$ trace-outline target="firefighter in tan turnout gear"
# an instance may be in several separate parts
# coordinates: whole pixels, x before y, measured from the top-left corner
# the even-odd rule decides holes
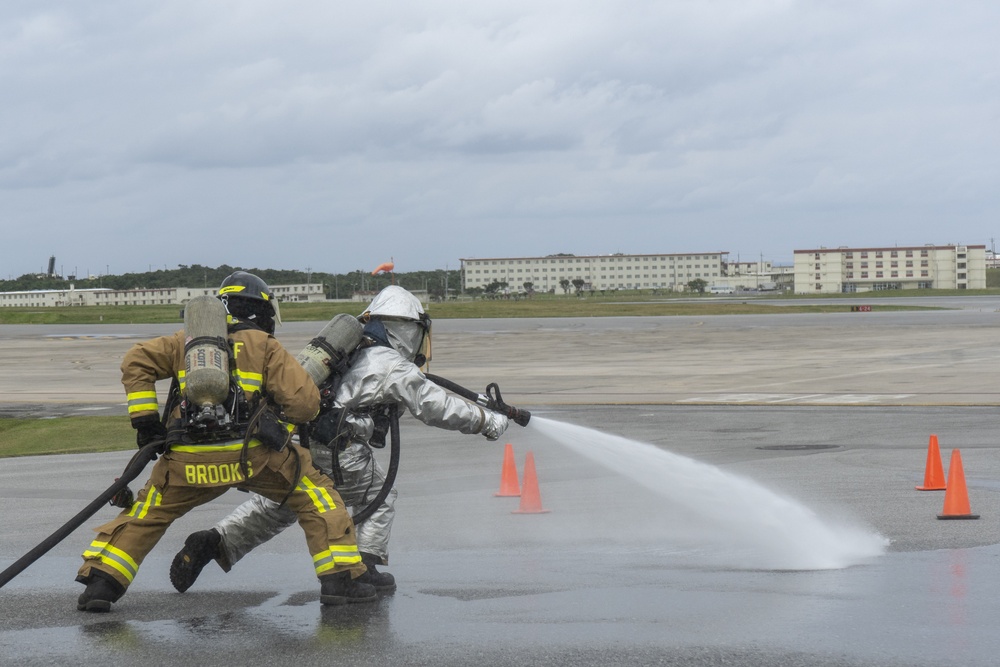
[[[362,508],[375,500],[387,476],[372,453],[376,438],[372,415],[379,406],[403,407],[424,424],[468,434],[481,434],[491,441],[497,440],[509,425],[507,416],[450,395],[419,370],[430,359],[430,320],[417,298],[400,286],[384,287],[360,317],[368,345],[360,349],[335,388],[335,409],[313,421],[312,450],[321,469],[339,469],[338,491],[353,508]],[[204,566],[214,558],[226,571],[253,549],[277,535],[294,522],[295,516],[268,497],[253,495],[213,528],[192,533],[171,565],[170,578],[177,591],[186,591],[196,580]],[[359,579],[381,591],[392,591],[396,586],[394,575],[376,568],[388,563],[390,533],[395,513],[396,488],[392,489],[370,517],[358,524],[358,545],[368,571]],[[338,422],[344,416],[347,431],[333,443],[319,436],[328,421]]]
[[[144,559],[174,520],[197,506],[213,500],[232,487],[251,490],[293,512],[303,530],[321,588],[322,604],[376,600],[374,587],[354,580],[367,572],[357,546],[354,525],[331,480],[314,466],[308,451],[291,442],[291,425],[309,422],[319,411],[319,389],[295,358],[272,336],[279,309],[267,285],[255,275],[237,271],[223,281],[216,300],[206,296],[196,307],[206,314],[221,303],[219,336],[189,334],[201,325],[187,311],[196,312],[195,300],[185,312],[185,330],[132,346],[122,362],[122,379],[127,395],[128,409],[139,447],[154,443],[163,443],[149,479],[132,504],[115,519],[95,529],[97,536],[83,554],[84,561],[76,579],[87,586],[77,602],[80,611],[105,612],[124,594]],[[173,378],[181,400],[173,407],[166,426],[159,418],[155,382]],[[222,401],[211,402],[192,394],[220,390],[201,378],[219,379],[218,368],[207,367],[213,374],[197,374],[205,360],[218,359],[229,377],[221,376]]]

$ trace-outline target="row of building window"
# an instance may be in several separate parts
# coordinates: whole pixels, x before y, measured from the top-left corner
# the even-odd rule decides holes
[[[863,260],[860,264],[860,268],[863,269],[869,268],[869,262]],[[854,269],[854,262],[847,262],[844,267],[848,270]],[[899,264],[897,260],[890,262],[890,268],[898,268]],[[883,261],[875,261],[875,268],[883,268]],[[905,261],[905,267],[909,268],[914,266],[914,261]],[[929,263],[928,260],[921,260],[920,265],[922,267],[928,267]],[[821,270],[821,266],[818,262],[815,266],[815,270]],[[958,268],[966,268],[965,263],[959,263]]]
[[[692,269],[700,269],[703,267],[697,266],[687,266],[685,267],[677,267],[677,270],[672,273],[665,273],[660,275],[661,278],[668,278],[672,275],[684,275],[677,272],[687,270],[689,276]],[[512,271],[481,271],[477,268],[475,273],[484,273],[488,275],[500,277],[510,275]],[[633,267],[619,267],[618,271],[633,271]],[[535,269],[534,273],[546,273],[546,269]],[[522,269],[518,269],[516,273],[521,273],[526,272]],[[643,278],[648,278],[650,274],[643,274]],[[575,271],[569,271],[570,274],[579,274]],[[720,274],[716,272],[711,275],[716,276]],[[705,270],[713,267],[706,266]],[[551,273],[556,273],[554,268]],[[705,275],[708,275],[708,271],[706,270]],[[527,273],[532,273],[532,271],[527,271]],[[563,270],[559,269],[560,273]]]
[[[869,271],[862,271],[860,274],[860,279],[865,279],[869,278]],[[852,279],[856,276],[852,270],[844,275],[848,279]],[[883,278],[884,271],[876,271],[874,278]],[[899,271],[891,271],[889,277],[895,278],[899,277]],[[905,272],[905,277],[910,278],[914,277],[914,272],[911,270]],[[920,277],[928,277],[929,273],[928,271],[924,270],[920,272]],[[814,278],[818,280],[822,277],[817,272]]]
[[[869,271],[862,271],[860,274],[860,279],[865,279],[869,278]],[[966,280],[967,278],[966,273],[960,273],[956,275],[958,280]],[[884,271],[876,271],[874,278],[883,278]],[[899,277],[899,271],[891,271],[889,277],[895,278]],[[905,277],[910,278],[914,277],[914,271],[905,271]],[[922,270],[920,273],[920,277],[928,277],[930,273],[926,270]],[[848,279],[854,279],[854,272],[848,272],[844,275]],[[816,280],[820,280],[822,275],[818,273],[814,275]]]
[[[95,305],[106,306],[148,305],[173,305],[182,304],[194,296],[215,294],[216,288],[162,288],[126,290],[83,289],[74,291],[71,286],[71,290],[37,290],[0,293],[0,306],[19,307],[53,307]],[[322,284],[318,283],[311,284],[271,286],[281,300],[297,301],[310,300],[313,296],[317,300],[325,297]]]
[[[845,251],[842,256],[847,259],[852,259],[854,255],[854,251]],[[869,251],[859,251],[858,254],[860,258],[864,259],[869,257]],[[882,258],[884,255],[884,251],[874,251],[870,254],[873,254],[875,258]],[[899,252],[894,250],[888,252],[890,258],[895,258],[899,256]],[[924,249],[919,252],[919,257],[929,257],[928,250]],[[911,250],[906,250],[904,253],[904,257],[913,257],[915,253]],[[822,253],[815,253],[815,259],[820,260]]]
[[[638,267],[627,266],[623,267],[616,267],[620,270],[633,270],[633,268],[644,268],[648,270],[655,270],[658,268],[661,270],[703,269],[709,269],[714,267],[710,265],[679,265],[674,267],[662,266]],[[471,273],[480,274],[491,274],[502,275],[512,272],[514,269],[476,269]],[[520,268],[515,270],[517,273],[530,272],[547,272],[551,270],[546,268],[522,269]],[[576,268],[552,268],[551,272],[574,272],[579,270]]]
[[[647,274],[638,275],[626,274],[618,274],[617,278],[621,279],[642,278],[677,278],[675,279],[698,277],[718,277],[719,273],[699,272],[690,272],[686,273],[678,273],[671,275],[666,274],[659,276]],[[549,276],[526,276],[529,278],[540,280],[549,280]],[[598,279],[603,280],[613,279],[617,276],[600,275]],[[501,273],[498,278],[504,277]]]
[[[903,287],[901,283],[874,283],[869,286],[871,290],[875,291],[892,290],[899,290]],[[853,293],[857,292],[858,285],[853,283],[845,283],[841,285],[841,292],[846,293]],[[918,289],[933,289],[933,281],[920,281],[916,283]],[[820,292],[823,288],[823,284],[817,283],[814,288]],[[963,284],[960,288],[965,288]]]
[[[470,266],[501,265],[518,265],[526,263],[552,264],[577,263],[593,263],[595,259],[567,258],[554,258],[550,259],[514,260],[466,260]],[[717,260],[718,256],[697,256],[659,257],[621,257],[599,258],[599,263],[633,261],[641,262],[656,261],[668,261],[672,262],[679,261]]]
[[[177,303],[169,299],[143,299],[136,301],[137,300],[122,301],[116,300],[98,304],[104,306],[149,305],[172,304]],[[83,305],[83,301],[72,302],[68,300],[63,301],[57,300],[52,302],[43,301],[39,302],[34,301],[26,303],[18,303],[13,305],[20,306],[33,307],[72,306]],[[5,297],[2,301],[8,301]]]

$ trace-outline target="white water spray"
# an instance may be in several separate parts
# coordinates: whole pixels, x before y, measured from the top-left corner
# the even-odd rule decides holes
[[[889,540],[869,529],[823,519],[795,500],[778,494],[751,480],[651,445],[579,426],[532,416],[531,427],[596,463],[632,479],[666,499],[667,515],[673,517],[683,515],[695,528],[700,560],[717,566],[759,569],[796,570],[839,569],[860,563],[884,553]]]

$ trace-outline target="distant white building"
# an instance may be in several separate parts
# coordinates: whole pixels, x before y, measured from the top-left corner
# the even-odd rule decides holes
[[[163,304],[183,305],[195,296],[216,295],[218,288],[169,288],[117,290],[106,288],[95,288],[77,289],[71,284],[67,290],[37,290],[10,292],[0,292],[0,307],[32,307],[150,305]],[[270,286],[276,298],[281,302],[291,302],[322,301],[326,299],[323,283],[310,283],[295,285],[278,285]]]
[[[986,249],[984,245],[923,246],[870,248],[825,248],[794,251],[794,285],[796,294],[847,293],[899,289],[986,289]]]
[[[524,283],[530,283],[535,291],[562,290],[564,279],[573,291],[573,280],[581,280],[585,290],[648,289],[682,290],[690,280],[700,278],[711,286],[721,279],[728,252],[700,252],[696,253],[667,253],[632,255],[619,254],[594,256],[556,255],[533,257],[466,258],[460,260],[463,285],[465,289],[484,288],[496,282],[506,283],[511,290],[524,290]]]
[[[986,268],[989,269],[993,269],[1000,268],[1000,258],[995,251],[991,250],[986,250],[985,256]]]

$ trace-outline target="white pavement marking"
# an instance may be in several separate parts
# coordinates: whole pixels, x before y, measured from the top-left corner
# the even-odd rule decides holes
[[[699,396],[679,400],[677,403],[718,403],[722,404],[745,403],[769,404],[803,402],[830,404],[876,404],[888,401],[898,401],[916,396],[913,394],[816,394],[802,395],[741,393],[739,394],[720,394],[709,396]]]

